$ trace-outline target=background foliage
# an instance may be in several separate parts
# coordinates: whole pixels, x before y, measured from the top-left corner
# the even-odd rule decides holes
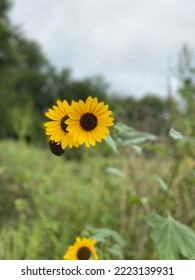
[[[195,168],[195,144],[194,139],[195,123],[194,119],[195,97],[195,66],[193,52],[188,46],[184,46],[178,56],[178,63],[176,67],[180,81],[177,102],[168,90],[167,98],[162,99],[156,94],[147,93],[144,97],[138,100],[132,97],[122,97],[120,93],[113,95],[104,79],[99,76],[76,80],[72,78],[70,69],[57,70],[48,60],[37,43],[26,38],[19,29],[12,25],[7,15],[10,5],[8,0],[0,0],[0,117],[1,121],[0,134],[0,259],[61,259],[68,245],[74,242],[77,235],[86,235],[97,239],[100,259],[172,259],[195,258],[194,242],[195,238]],[[81,99],[85,100],[88,95],[95,96],[109,104],[115,118],[116,125],[111,131],[112,138],[90,149],[83,147],[73,150],[67,149],[63,157],[59,158],[50,153],[43,129],[44,113],[58,99],[76,100]]]

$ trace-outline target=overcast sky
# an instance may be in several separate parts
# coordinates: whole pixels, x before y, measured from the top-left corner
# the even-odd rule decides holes
[[[73,78],[82,78],[101,74],[110,85],[110,90],[118,92],[127,95],[132,95],[139,97],[148,92],[158,93],[162,96],[166,96],[167,78],[169,76],[174,90],[177,82],[171,70],[176,66],[177,53],[181,50],[183,44],[186,43],[195,50],[195,0],[13,0],[13,6],[10,13],[11,19],[14,24],[20,24],[26,36],[37,41],[48,58],[59,69],[65,67],[72,68]]]

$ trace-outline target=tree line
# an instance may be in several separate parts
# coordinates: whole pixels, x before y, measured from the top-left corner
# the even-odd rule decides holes
[[[30,139],[36,142],[42,142],[44,135],[43,130],[44,112],[53,105],[56,99],[66,99],[67,101],[83,99],[90,95],[109,103],[110,107],[114,113],[115,119],[135,128],[157,134],[166,133],[171,122],[179,120],[179,116],[188,115],[188,122],[191,121],[195,125],[191,119],[194,111],[195,88],[194,71],[192,56],[188,48],[184,47],[180,55],[180,64],[178,67],[180,75],[180,87],[178,93],[183,101],[184,109],[181,110],[175,100],[169,95],[165,98],[161,98],[156,94],[147,95],[138,100],[131,96],[125,97],[119,94],[115,95],[111,93],[105,80],[100,76],[90,77],[79,80],[72,79],[71,69],[65,68],[59,71],[46,57],[38,44],[34,41],[26,38],[18,27],[13,26],[8,16],[8,12],[10,8],[10,1],[6,0],[1,0],[0,5],[0,107],[0,117],[1,121],[0,138],[3,139],[8,137]]]

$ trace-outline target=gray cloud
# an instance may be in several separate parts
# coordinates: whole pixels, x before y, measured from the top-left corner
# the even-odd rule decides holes
[[[21,24],[26,35],[31,38],[36,39],[41,45],[46,54],[53,63],[59,68],[66,67],[72,68],[74,76],[77,78],[99,74],[103,75],[110,85],[112,90],[127,94],[131,93],[140,96],[146,92],[155,92],[163,95],[166,94],[166,77],[169,66],[174,62],[178,51],[186,41],[191,47],[195,47],[195,38],[193,28],[195,21],[194,13],[195,9],[195,1],[187,0],[115,0],[101,0],[97,1],[87,0],[27,0],[15,0],[11,15],[13,22]],[[177,84],[174,76],[173,78],[173,85]]]

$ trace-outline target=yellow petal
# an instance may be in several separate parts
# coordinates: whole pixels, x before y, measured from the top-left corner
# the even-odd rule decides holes
[[[87,137],[85,141],[85,144],[88,149],[90,147],[90,143],[88,137]]]
[[[88,138],[91,145],[95,146],[95,140],[91,132],[88,133]]]
[[[53,134],[50,132],[46,131],[45,134],[51,136]]]
[[[109,134],[109,131],[107,127],[100,125],[96,128],[104,134]]]
[[[91,111],[93,100],[91,96],[89,96],[86,101],[86,110],[87,112],[91,112]]]
[[[87,135],[87,133],[83,130],[81,130],[79,134],[79,141],[78,139],[79,143],[79,144],[83,144],[85,142]]]
[[[103,117],[102,119],[98,119],[98,125],[107,126],[112,126],[114,124],[112,119],[106,118],[104,119]]]
[[[81,113],[80,115],[75,112],[69,112],[69,116],[68,114],[70,120],[74,120],[79,121],[81,117]]]
[[[61,141],[64,137],[65,133],[62,131],[58,132],[58,133],[54,135],[55,139],[55,142]]]
[[[61,130],[61,129],[60,125],[56,126],[51,126],[45,127],[45,130],[54,131]]]
[[[99,118],[99,117],[106,118],[104,117],[109,117],[110,114],[111,116],[112,111],[108,110],[108,111],[101,112],[103,111],[101,111],[95,115]]]
[[[68,142],[67,141],[67,137],[64,137],[61,142],[62,149],[65,149],[67,146]]]
[[[102,107],[103,109],[104,103],[105,102],[100,102],[100,104],[99,102],[93,110],[93,112],[96,116],[98,112],[101,111]]]
[[[82,100],[79,100],[79,106],[82,114],[85,114],[87,112],[86,105]]]
[[[93,113],[94,113],[95,108],[96,109],[98,102],[97,98],[93,98],[93,99],[90,112]]]
[[[93,137],[94,137],[96,141],[101,142],[102,140],[102,139],[99,135],[94,129],[93,131],[91,131],[93,135]]]
[[[65,105],[65,99],[62,103],[59,99],[57,102],[57,104],[63,115],[66,115],[67,113],[67,111]],[[68,105],[67,103],[67,107],[70,107]]]
[[[50,122],[45,122],[44,125],[46,127],[57,127],[61,124],[60,123],[59,121],[48,121]]]
[[[72,124],[72,125],[76,124],[80,124],[80,120],[77,120],[69,118],[70,119],[68,119],[64,122],[68,125]]]
[[[67,140],[68,145],[71,149],[73,146],[73,141],[72,137],[68,137]]]
[[[76,124],[74,125],[68,126],[67,129],[68,130],[70,134],[72,134],[76,132],[76,133],[80,133],[79,132],[81,128],[80,125]]]
[[[108,136],[105,134],[100,130],[98,129],[100,128],[96,128],[95,131],[96,134],[97,132],[97,135],[103,139],[104,139]]]
[[[80,143],[79,141],[79,137],[82,130],[80,127],[76,132],[72,133],[72,131],[68,133],[70,133],[72,135],[74,143],[75,142],[79,142],[80,145],[81,144],[83,143]]]
[[[56,113],[61,116],[61,119],[64,115],[63,111],[58,107],[58,106],[54,105],[53,108]]]
[[[73,142],[75,147],[79,148],[77,147],[79,147],[79,142]]]
[[[107,111],[109,106],[108,105],[104,105],[104,106],[97,108],[97,109],[95,113],[98,117],[99,114],[105,113]]]
[[[54,110],[49,109],[49,111],[45,113],[46,116],[52,120],[56,121],[60,121],[61,120],[61,116],[57,114]]]

